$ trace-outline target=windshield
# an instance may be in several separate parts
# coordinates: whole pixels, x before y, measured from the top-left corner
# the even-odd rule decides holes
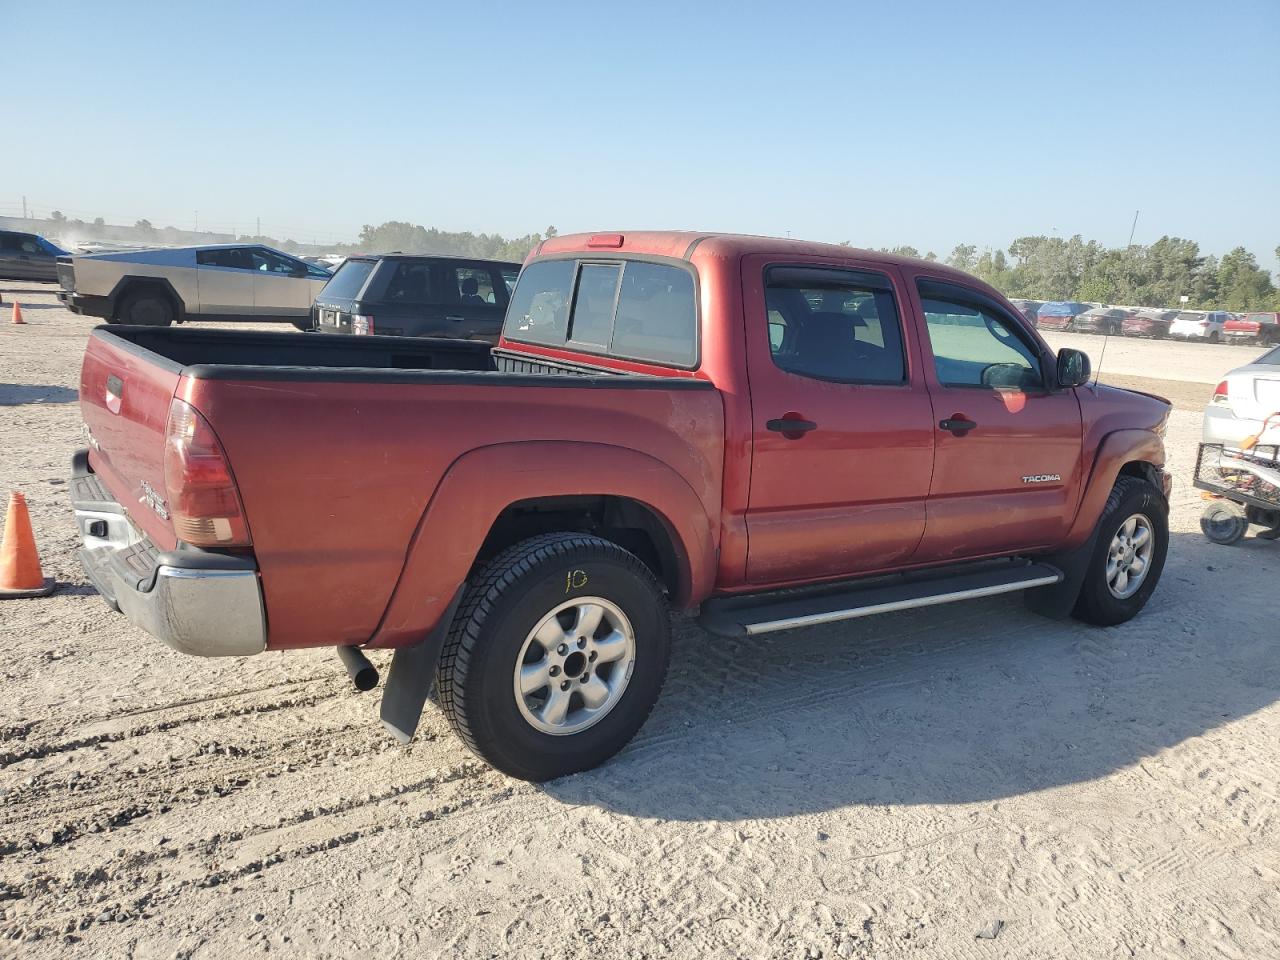
[[[67,251],[62,249],[44,237],[36,237],[37,241],[46,251],[55,256],[62,256],[69,255]]]
[[[320,296],[329,299],[340,299],[351,300],[357,296],[375,266],[375,260],[346,260],[321,291]]]
[[[1276,322],[1276,315],[1269,313],[1252,313],[1243,317],[1243,320],[1260,324],[1270,324]]]
[[[1181,312],[1176,316],[1176,320],[1198,322],[1204,321],[1208,318],[1202,314],[1191,312]]]

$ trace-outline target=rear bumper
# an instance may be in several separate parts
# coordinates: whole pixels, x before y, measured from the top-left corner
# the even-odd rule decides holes
[[[73,459],[71,494],[82,545],[79,555],[86,574],[110,607],[178,652],[201,656],[242,656],[260,653],[266,646],[266,616],[256,566],[251,559],[190,549],[162,553],[131,523],[121,506],[88,467],[87,451],[80,450]]]
[[[108,319],[111,315],[111,302],[109,297],[83,295],[65,290],[60,290],[56,293],[58,298],[68,310],[78,314]]]

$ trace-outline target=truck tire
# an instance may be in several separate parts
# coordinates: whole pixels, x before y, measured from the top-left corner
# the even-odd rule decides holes
[[[619,752],[648,718],[662,686],[670,657],[670,622],[665,597],[653,573],[636,556],[610,541],[580,533],[552,533],[534,537],[509,547],[486,564],[470,582],[445,643],[437,673],[438,699],[447,719],[468,748],[498,770],[521,779],[538,782],[593,768]]]
[[[1158,489],[1146,480],[1123,475],[1115,483],[1100,519],[1097,540],[1073,614],[1075,618],[1094,625],[1111,626],[1126,622],[1140,612],[1157,586],[1166,558],[1168,546],[1167,502]]]
[[[1212,542],[1222,545],[1233,545],[1243,538],[1248,531],[1249,521],[1244,510],[1236,503],[1224,500],[1217,500],[1210,503],[1202,512],[1200,523],[1203,534]]]
[[[177,317],[177,310],[172,298],[167,292],[153,286],[144,286],[130,290],[123,298],[118,309],[118,318],[122,323],[152,326],[169,326]]]

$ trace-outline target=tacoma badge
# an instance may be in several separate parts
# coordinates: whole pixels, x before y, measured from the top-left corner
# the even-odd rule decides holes
[[[1041,475],[1035,475],[1023,476],[1021,479],[1024,484],[1033,484],[1053,482],[1057,482],[1061,481],[1061,476],[1057,474],[1043,474]]]

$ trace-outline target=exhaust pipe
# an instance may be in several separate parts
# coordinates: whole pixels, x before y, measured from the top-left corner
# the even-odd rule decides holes
[[[367,691],[376,687],[379,681],[379,675],[377,670],[360,649],[354,646],[340,646],[336,648],[339,657],[358,691]]]

